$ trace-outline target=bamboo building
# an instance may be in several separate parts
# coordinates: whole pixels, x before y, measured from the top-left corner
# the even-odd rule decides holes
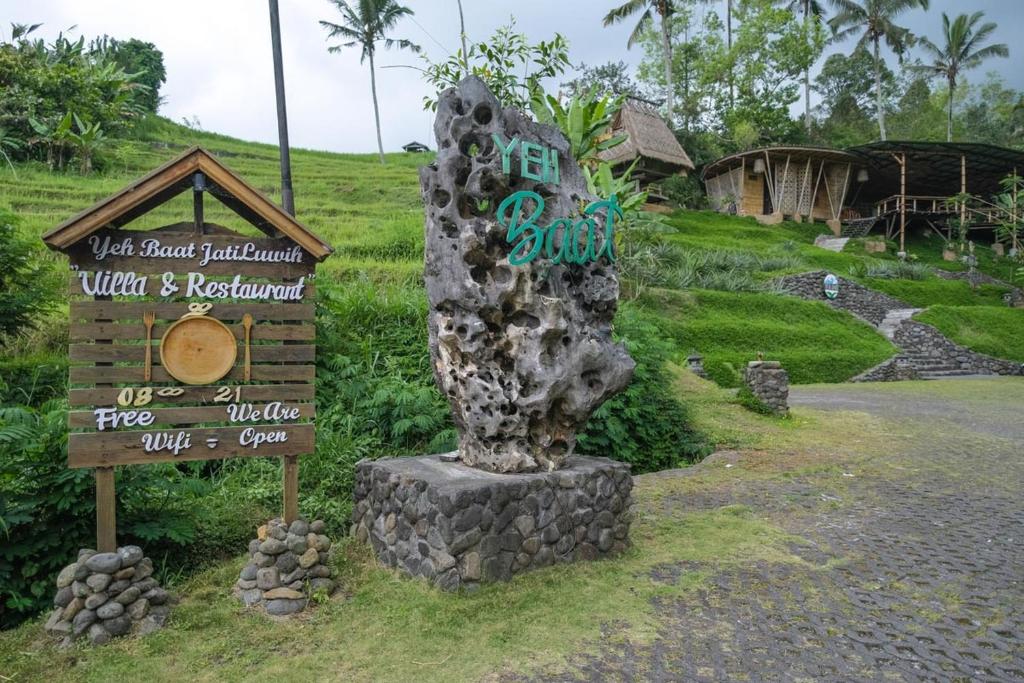
[[[989,229],[1007,218],[993,200],[1001,192],[1000,181],[1011,174],[1024,174],[1024,152],[982,143],[880,141],[843,150],[818,147],[781,146],[756,149],[724,157],[706,165],[701,174],[711,206],[718,211],[753,217],[767,225],[786,219],[824,221],[836,235],[863,236],[876,229],[892,240],[899,235],[901,246],[908,228],[932,229],[945,239],[951,237],[951,218],[969,222],[972,230]],[[964,201],[957,201],[956,196],[970,196]]]

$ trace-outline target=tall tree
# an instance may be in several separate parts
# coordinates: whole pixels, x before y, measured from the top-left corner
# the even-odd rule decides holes
[[[328,39],[339,38],[348,41],[328,48],[330,53],[339,53],[343,48],[357,46],[361,48],[360,63],[369,60],[372,94],[380,163],[385,164],[381,134],[379,108],[376,90],[374,58],[378,41],[386,48],[396,47],[419,52],[419,46],[406,39],[394,39],[386,36],[393,29],[401,17],[414,14],[412,10],[392,0],[353,0],[354,7],[344,0],[328,0],[342,15],[342,24],[321,20],[320,25],[329,31]]]
[[[812,27],[811,20],[819,24],[824,21],[826,11],[822,3],[817,0],[782,0],[785,7],[791,11],[801,11],[805,30],[810,31]],[[809,70],[810,64],[803,73],[804,101],[805,107],[804,118],[806,131],[810,135],[812,128],[812,120],[810,102],[811,87]]]
[[[927,38],[920,38],[920,45],[933,61],[929,64],[923,65],[915,68],[946,79],[948,87],[947,130],[947,141],[953,141],[953,115],[954,95],[958,77],[962,71],[977,67],[984,61],[992,57],[1008,57],[1008,47],[1002,43],[984,46],[982,44],[996,28],[996,23],[988,22],[978,26],[984,14],[981,10],[970,15],[961,14],[951,22],[947,14],[943,13],[943,44],[941,48]]]
[[[674,11],[672,0],[627,0],[624,4],[609,11],[603,20],[604,27],[619,23],[640,12],[640,17],[627,42],[627,48],[631,47],[637,42],[653,21],[653,16],[656,12],[660,19],[660,28],[662,47],[662,56],[666,85],[666,105],[670,123],[674,115],[674,93],[672,45],[670,40],[671,32],[671,17]]]
[[[915,38],[910,30],[895,23],[896,18],[905,11],[918,7],[928,10],[930,0],[830,0],[837,13],[829,22],[837,41],[861,33],[856,47],[865,46],[870,43],[873,49],[876,86],[876,106],[881,140],[886,140],[885,114],[882,97],[882,88],[880,44],[884,40],[890,49],[901,59],[907,48],[913,45]]]

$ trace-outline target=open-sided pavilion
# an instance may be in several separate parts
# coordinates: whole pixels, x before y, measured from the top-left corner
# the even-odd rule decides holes
[[[980,143],[904,141],[880,141],[843,150],[815,147],[776,146],[730,155],[706,165],[702,173],[710,202],[717,210],[752,216],[765,223],[775,223],[786,217],[798,220],[825,220],[836,234],[859,236],[867,234],[877,226],[883,226],[887,239],[899,236],[902,250],[907,228],[912,224],[927,226],[948,239],[952,228],[950,218],[969,222],[972,230],[991,228],[1010,218],[993,200],[1001,191],[1000,181],[1008,176],[1024,173],[1024,151]]]

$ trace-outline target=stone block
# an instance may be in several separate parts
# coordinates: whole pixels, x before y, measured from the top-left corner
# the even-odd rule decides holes
[[[534,473],[502,474],[480,470],[435,455],[365,461],[357,464],[352,534],[369,542],[379,561],[410,576],[422,577],[445,590],[472,589],[482,582],[504,581],[521,572],[559,562],[599,559],[621,553],[628,545],[632,482],[628,465],[603,458],[569,456],[562,470]],[[415,533],[406,541],[388,529],[392,509],[404,510],[400,519],[408,522]],[[420,490],[413,505],[409,487]],[[579,546],[577,541],[585,541],[592,526],[593,538]],[[581,529],[584,536],[577,538],[575,528]],[[414,518],[406,521],[406,509]]]

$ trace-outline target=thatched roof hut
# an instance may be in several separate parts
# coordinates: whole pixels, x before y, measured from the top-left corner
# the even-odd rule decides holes
[[[654,105],[645,101],[631,98],[626,101],[613,120],[612,131],[614,135],[624,134],[628,136],[626,141],[601,153],[600,158],[611,163],[618,173],[636,160],[640,159],[632,176],[643,185],[674,175],[684,175],[694,169],[694,165]]]

